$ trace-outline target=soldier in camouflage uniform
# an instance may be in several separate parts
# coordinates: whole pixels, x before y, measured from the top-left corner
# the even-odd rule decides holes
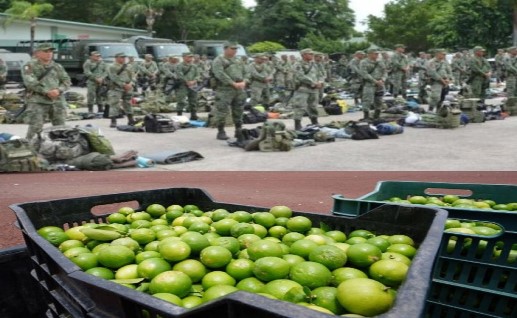
[[[382,54],[382,61],[386,70],[387,74],[387,77],[385,83],[384,82],[385,89],[391,93],[393,93],[392,68],[391,58],[388,52],[384,51],[380,54]]]
[[[215,58],[212,64],[212,71],[218,83],[215,99],[215,113],[214,115],[218,131],[216,138],[219,140],[227,140],[228,138],[224,129],[227,115],[231,111],[232,117],[235,127],[235,136],[239,141],[243,141],[242,130],[242,119],[244,106],[247,96],[245,90],[249,75],[247,71],[247,67],[241,59],[235,57],[238,47],[236,43],[230,43],[228,42],[224,44],[224,50],[223,54]]]
[[[502,49],[498,49],[495,58],[495,75],[497,83],[500,83],[504,81],[505,77],[505,63],[506,55],[504,50]]]
[[[35,48],[34,57],[23,66],[22,75],[23,81],[27,91],[26,99],[27,107],[27,115],[29,127],[25,138],[29,140],[34,136],[41,133],[46,117],[48,116],[53,126],[64,125],[66,117],[66,104],[63,93],[71,87],[71,79],[61,65],[53,61],[53,53],[54,49],[51,44],[45,43],[39,45]]]
[[[249,73],[249,77],[251,94],[251,98],[250,102],[251,106],[261,105],[267,109],[269,105],[270,97],[270,90],[269,85],[272,81],[271,71],[268,67],[267,62],[267,57],[263,54],[257,54],[254,59],[254,62],[248,66]]]
[[[198,89],[202,80],[200,69],[193,62],[193,53],[183,53],[183,62],[179,64],[177,69],[179,84],[176,94],[177,100],[177,114],[181,116],[183,110],[187,104],[186,99],[188,100],[188,109],[190,113],[190,120],[197,120],[198,94]]]
[[[517,97],[517,47],[510,47],[509,50],[510,56],[506,59],[506,63],[505,68],[507,73],[506,82],[506,87],[507,97],[510,98]]]
[[[338,62],[338,72],[340,77],[345,78],[347,75],[347,69],[349,65],[349,62],[345,53],[340,58]]]
[[[128,125],[133,125],[134,123],[132,106],[130,102],[133,90],[133,74],[125,62],[126,55],[123,53],[117,53],[115,56],[115,62],[108,67],[108,77],[110,81],[110,89],[108,93],[108,102],[110,106],[109,111],[109,116],[111,119],[110,128],[116,128],[117,124],[116,120],[121,114],[121,105],[128,119]]]
[[[488,87],[491,75],[491,67],[487,60],[484,57],[485,49],[480,46],[477,46],[473,48],[474,56],[470,60],[469,68],[470,74],[469,83],[471,87],[473,98],[479,98],[484,100],[485,96],[485,91]]]
[[[5,62],[1,59],[0,60],[0,90],[5,90],[5,85],[7,81],[8,68]]]
[[[396,44],[395,47],[395,52],[391,59],[391,76],[393,87],[393,97],[400,95],[405,98],[406,96],[406,84],[407,76],[409,69],[409,62],[408,57],[404,53],[406,47],[402,44]]]
[[[323,53],[315,52],[314,56],[314,60],[315,66],[318,72],[318,81],[322,83],[326,83],[327,77],[327,73],[326,66],[324,62],[324,55]],[[323,98],[324,92],[324,84],[318,90],[318,100],[317,98],[318,103],[321,103]]]
[[[168,58],[168,62],[162,65],[163,83],[163,91],[165,96],[167,100],[170,99],[172,94],[176,92],[178,84],[179,77],[178,75],[179,57],[171,55]]]
[[[105,100],[101,93],[101,88],[105,81],[107,74],[107,66],[102,59],[101,55],[98,51],[93,51],[90,55],[90,59],[86,60],[83,65],[83,71],[85,76],[87,80],[87,102],[88,112],[93,112],[94,104],[97,104],[98,112],[104,112],[104,106]]]
[[[435,49],[435,57],[428,62],[427,67],[427,72],[430,80],[431,90],[429,101],[429,111],[439,110],[446,94],[448,91],[449,85],[452,80],[453,75],[449,64],[445,58],[446,52],[444,49]]]
[[[425,103],[427,97],[427,93],[426,88],[428,83],[427,70],[427,54],[424,52],[419,52],[419,56],[416,60],[414,65],[414,69],[418,75],[418,96],[420,103]]]
[[[294,80],[297,86],[292,99],[292,103],[294,112],[293,117],[294,118],[295,130],[299,130],[302,128],[301,121],[305,113],[308,113],[312,125],[318,125],[318,113],[317,109],[319,94],[319,89],[323,87],[323,83],[320,79],[320,75],[318,70],[314,63],[314,52],[310,49],[305,49],[301,51],[302,56],[302,60],[294,66]]]
[[[461,87],[461,86],[466,79],[467,70],[467,66],[463,57],[462,58],[462,54],[458,52],[453,58],[451,63],[451,67],[453,74],[454,83],[457,87]]]
[[[200,70],[202,78],[202,83],[203,87],[207,87],[210,75],[211,63],[207,60],[207,56],[205,55],[199,56],[201,55],[195,54],[194,57],[194,64],[196,64]]]
[[[379,51],[376,49],[369,49],[367,58],[363,59],[360,63],[360,74],[363,80],[362,99],[362,104],[364,116],[363,120],[370,120],[370,111],[374,110],[373,118],[375,119],[379,118],[381,110],[383,97],[385,88],[385,82],[387,75],[386,69],[384,63],[378,60]]]
[[[142,61],[139,66],[140,85],[142,89],[143,94],[149,87],[152,92],[156,89],[156,82],[159,71],[158,67],[155,61],[153,61],[153,56],[150,54],[145,54],[143,63]]]
[[[126,65],[127,63],[127,69],[131,71],[133,75],[133,80],[132,80],[135,84],[133,87],[133,91],[136,93],[138,93],[138,85],[136,85],[138,82],[139,74],[140,62],[136,61],[134,56],[128,56],[127,59],[128,59]]]
[[[349,87],[350,92],[354,97],[354,105],[360,105],[360,99],[362,92],[362,85],[363,81],[360,75],[360,63],[362,59],[363,59],[365,55],[364,51],[356,51],[353,58],[350,61],[348,65],[349,79],[350,89]]]
[[[287,101],[288,95],[287,91],[288,87],[287,78],[291,67],[290,66],[287,54],[282,54],[280,60],[276,60],[274,65],[275,69],[274,78],[274,82],[276,87],[279,91],[280,99],[284,105]]]

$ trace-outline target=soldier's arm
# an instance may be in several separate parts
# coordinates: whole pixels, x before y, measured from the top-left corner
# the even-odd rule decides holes
[[[511,59],[507,59],[505,65],[506,70],[513,74],[517,74],[517,69],[514,64],[513,64]]]
[[[28,64],[25,64],[21,71],[21,73],[24,85],[26,87],[27,91],[36,93],[44,95],[46,95],[47,91],[48,90],[42,86],[44,85],[41,85],[41,81],[38,81],[37,77],[34,73],[33,67],[30,63],[26,63]]]
[[[439,81],[443,80],[442,79],[440,75],[438,73],[436,68],[437,66],[435,62],[434,61],[430,61],[427,65],[427,72],[428,76],[434,80]]]
[[[111,82],[118,87],[121,88],[123,87],[125,83],[121,77],[122,76],[117,75],[116,73],[117,73],[119,69],[117,66],[113,65],[109,67],[108,72],[108,77]]]
[[[368,68],[366,63],[360,63],[358,70],[359,70],[359,73],[358,73],[363,80],[364,81],[374,83],[377,81],[368,73]]]
[[[267,74],[265,75],[260,74],[255,67],[256,66],[250,66],[249,71],[250,69],[250,79],[253,80],[260,82],[265,82],[266,77],[268,76]]]
[[[224,84],[228,85],[232,85],[234,82],[225,72],[224,66],[223,59],[222,57],[218,57],[213,61],[212,66],[212,71],[217,80],[218,80]]]
[[[70,77],[62,65],[58,64],[56,64],[57,69],[59,78],[59,82],[60,84],[58,88],[60,92],[61,93],[62,93],[68,90],[71,86],[71,81]]]
[[[476,75],[484,75],[485,72],[483,71],[482,66],[477,61],[477,59],[471,59],[470,63],[469,64],[469,68],[472,73]]]
[[[90,60],[86,60],[83,64],[83,72],[87,79],[91,79],[92,78],[92,74],[90,66],[91,66]]]

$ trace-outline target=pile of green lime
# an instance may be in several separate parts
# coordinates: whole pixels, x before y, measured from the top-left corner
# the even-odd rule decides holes
[[[203,211],[193,204],[183,206],[152,204],[141,212],[125,207],[107,217],[107,224],[87,223],[64,230],[55,226],[42,227],[38,232],[85,272],[152,295],[182,307],[191,308],[239,290],[255,293],[267,297],[291,302],[326,313],[354,317],[370,317],[389,311],[394,303],[397,290],[405,280],[411,261],[417,251],[413,239],[405,235],[377,235],[367,230],[355,230],[349,233],[328,229],[328,225],[320,224],[316,228],[311,219],[300,215],[294,217],[290,207],[276,205],[267,212],[228,211],[224,209]]]
[[[408,195],[405,200],[399,197],[393,197],[384,201],[390,202],[408,204],[426,205],[430,206],[445,207],[451,207],[465,209],[501,210],[504,211],[517,211],[517,202],[505,203],[498,203],[492,200],[486,199],[474,199],[462,198],[457,195],[431,196],[414,195]]]

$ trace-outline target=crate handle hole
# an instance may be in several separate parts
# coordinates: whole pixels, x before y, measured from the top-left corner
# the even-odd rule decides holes
[[[428,188],[424,190],[424,193],[428,195],[455,195],[463,197],[468,197],[472,196],[473,192],[471,190],[465,189],[457,189],[437,188]]]
[[[140,208],[140,204],[137,200],[133,200],[131,201],[127,201],[107,204],[99,205],[97,205],[91,208],[91,213],[94,215],[104,215],[116,212],[121,208],[125,207],[129,207],[134,209],[135,211],[139,209]]]

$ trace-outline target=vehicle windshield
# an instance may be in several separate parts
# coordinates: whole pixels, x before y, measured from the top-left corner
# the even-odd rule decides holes
[[[118,53],[125,53],[127,57],[128,56],[131,56],[138,57],[138,54],[135,47],[131,44],[127,44],[122,43],[118,44],[103,44],[99,45],[99,47],[100,53],[103,59],[108,59],[112,58]]]
[[[170,55],[180,56],[184,53],[186,53],[190,51],[186,45],[171,45],[165,44],[163,45],[157,45],[153,46],[155,51],[155,56],[159,59],[161,59]]]

